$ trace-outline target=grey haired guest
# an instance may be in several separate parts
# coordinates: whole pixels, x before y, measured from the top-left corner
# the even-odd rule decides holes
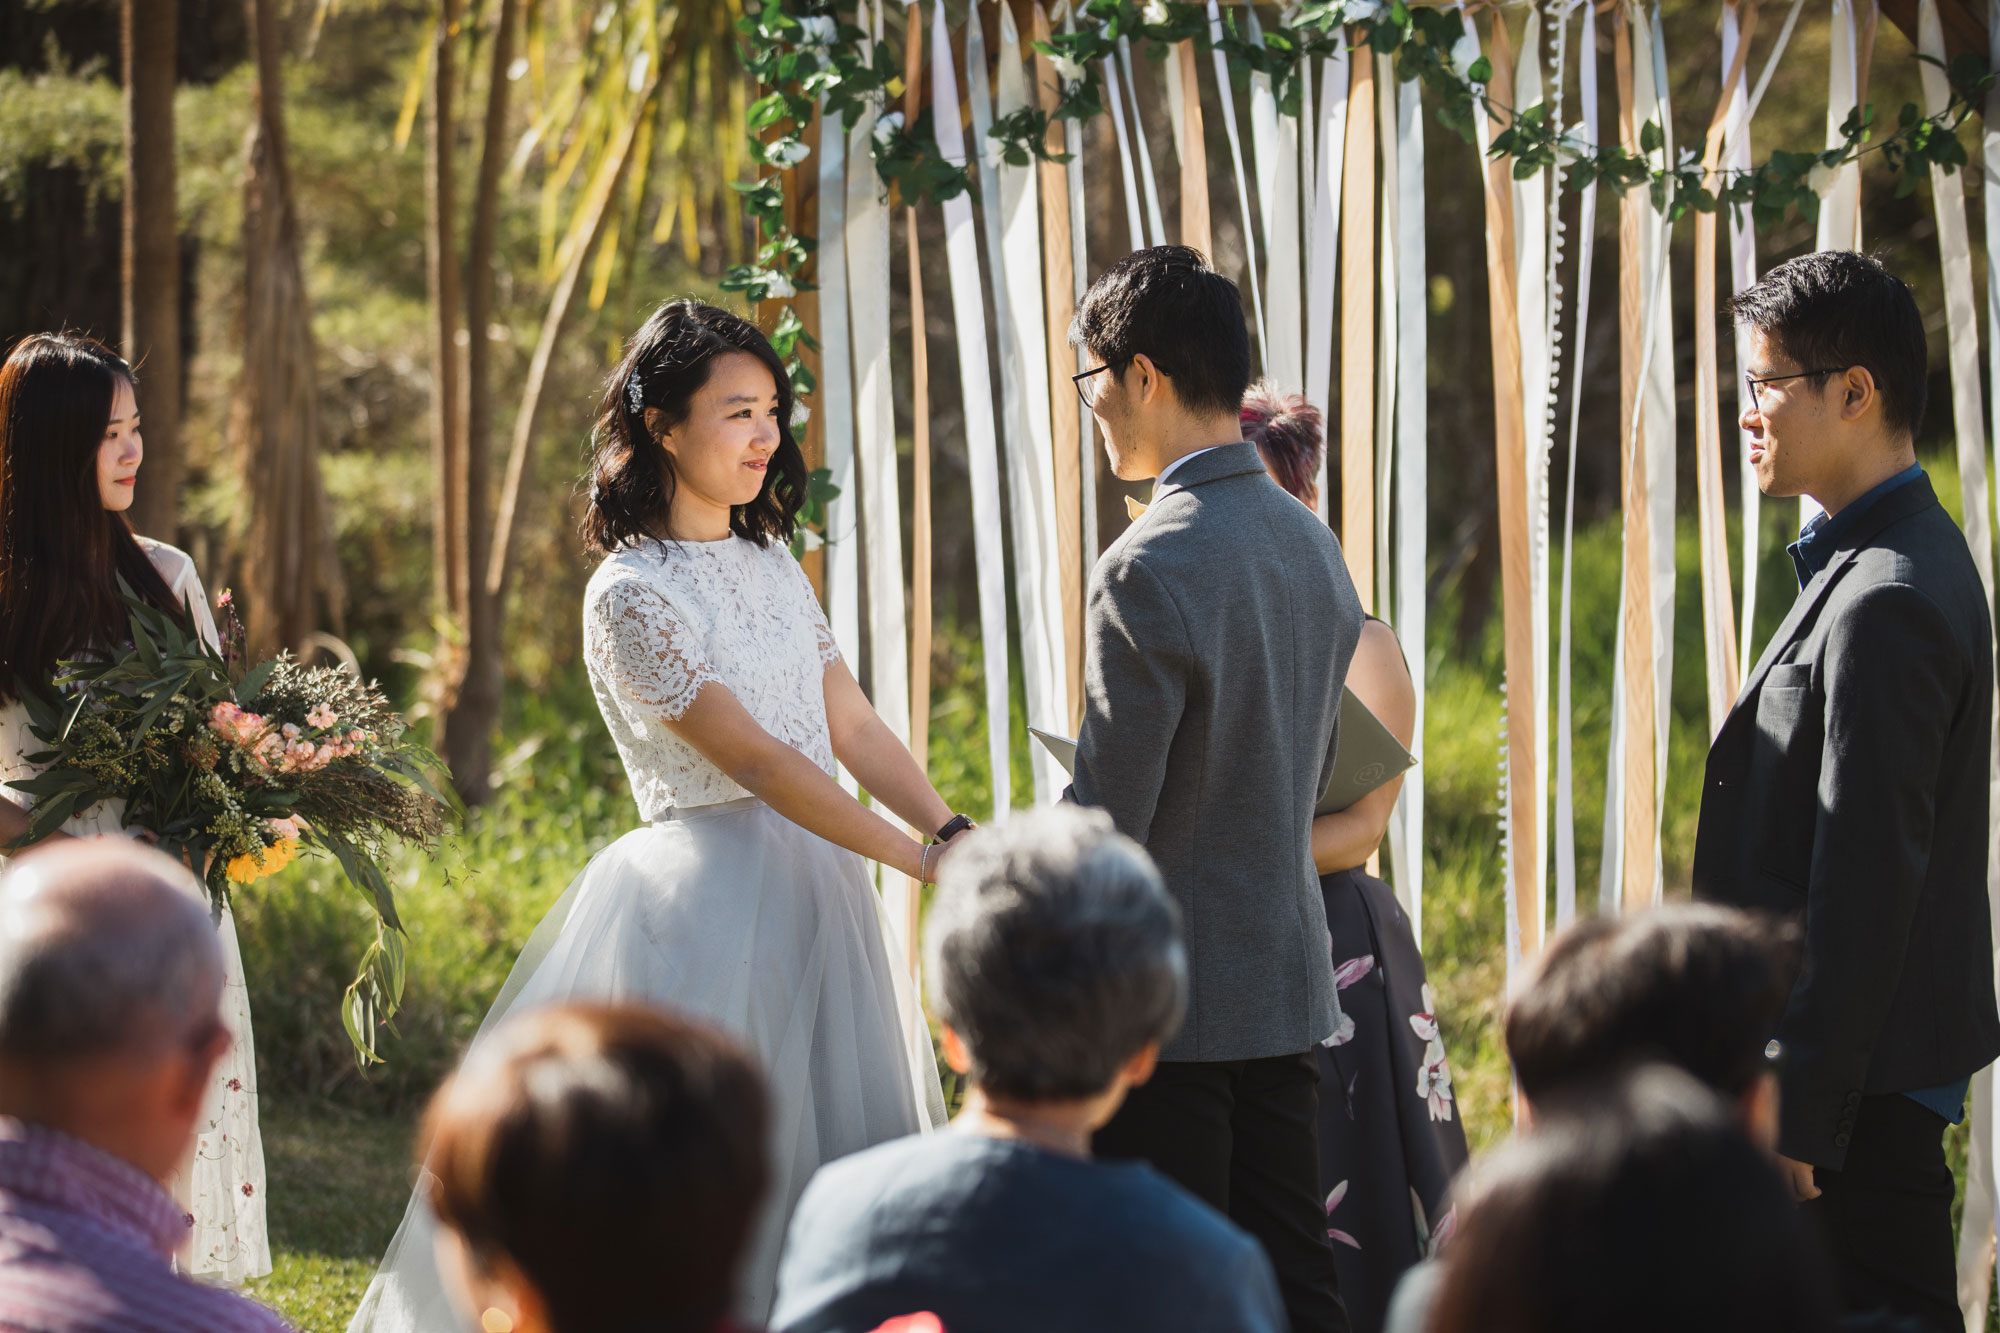
[[[1093,1161],[1090,1136],[1152,1072],[1160,1048],[1180,1024],[1187,1000],[1187,959],[1176,910],[1148,856],[1101,812],[1064,807],[1037,811],[967,836],[944,864],[925,936],[925,965],[947,1059],[969,1082],[963,1109],[947,1133],[887,1143],[824,1166],[807,1188],[791,1223],[771,1325],[785,1333],[864,1333],[899,1315],[931,1311],[951,1333],[1035,1329],[1046,1333],[1143,1327],[1153,1333],[1278,1333],[1287,1326],[1274,1275],[1259,1245],[1226,1218],[1143,1163]]]
[[[285,1328],[277,1316],[230,1292],[192,1281],[172,1271],[171,1256],[188,1238],[189,1219],[164,1186],[193,1145],[213,1069],[231,1042],[220,1015],[224,960],[207,909],[186,889],[187,871],[164,856],[121,838],[65,842],[20,857],[0,877],[0,1328],[56,1333],[264,1333]]]

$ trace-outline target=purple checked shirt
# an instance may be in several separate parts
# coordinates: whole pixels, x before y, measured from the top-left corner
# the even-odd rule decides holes
[[[187,1233],[187,1216],[160,1185],[127,1162],[59,1133],[0,1116],[0,1333],[281,1333],[289,1327],[273,1313],[229,1291],[199,1284],[172,1271],[171,1255]]]

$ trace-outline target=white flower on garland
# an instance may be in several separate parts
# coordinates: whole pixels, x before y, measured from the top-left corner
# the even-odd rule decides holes
[[[1450,66],[1453,74],[1462,82],[1469,82],[1469,72],[1473,64],[1478,61],[1481,55],[1479,40],[1475,32],[1467,31],[1452,47],[1450,53]]]
[[[1164,0],[1147,0],[1142,13],[1143,20],[1146,24],[1155,26],[1164,25],[1171,21],[1170,13]]]
[[[809,146],[795,138],[786,138],[775,141],[766,148],[765,153],[766,159],[769,163],[782,169],[789,169],[797,166],[810,156],[811,150]]]
[[[1351,24],[1366,21],[1371,21],[1379,17],[1385,7],[1377,0],[1347,0],[1343,7],[1342,22]]]
[[[824,48],[832,46],[837,38],[837,22],[832,16],[805,16],[799,19],[801,30],[799,45],[806,48]]]
[[[876,121],[872,134],[878,150],[887,151],[892,148],[904,125],[904,116],[902,112],[896,111],[882,116]]]
[[[1059,53],[1052,57],[1052,64],[1060,80],[1065,87],[1072,86],[1083,81],[1086,77],[1084,67],[1076,60],[1065,54]]]
[[[784,273],[773,273],[765,282],[765,298],[786,300],[797,296],[797,291],[794,285]]]
[[[1807,184],[1819,197],[1826,198],[1834,187],[1838,176],[1839,168],[1821,162],[1814,165],[1808,173]]]

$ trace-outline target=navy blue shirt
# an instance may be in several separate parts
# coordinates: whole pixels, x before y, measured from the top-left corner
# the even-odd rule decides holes
[[[1288,1323],[1269,1261],[1258,1244],[1229,1220],[1143,1163],[1083,1160],[1019,1142],[950,1132],[896,1140],[827,1164],[813,1177],[792,1216],[770,1326],[779,1333],[867,1333],[894,1316],[933,1312],[950,1333],[1099,1333],[1126,1328],[1154,1333],[1285,1333]]]
[[[1801,589],[1829,563],[1840,544],[1866,511],[1886,495],[1924,475],[1921,465],[1914,463],[1860,496],[1836,514],[1821,513],[1803,527],[1798,540],[1787,548],[1793,561]]]
[[[1822,513],[1802,528],[1799,539],[1788,547],[1801,588],[1825,568],[1863,514],[1886,495],[1925,475],[1921,466],[1915,463],[1869,490],[1834,515]],[[1948,1085],[1909,1091],[1904,1094],[1955,1124],[1963,1119],[1964,1100],[1969,1087],[1969,1078]]]

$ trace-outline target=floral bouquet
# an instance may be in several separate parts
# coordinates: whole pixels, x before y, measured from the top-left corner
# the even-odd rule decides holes
[[[343,1000],[342,1019],[362,1065],[378,1060],[373,1037],[400,1005],[404,978],[403,933],[380,861],[391,840],[434,846],[451,805],[436,756],[412,739],[378,687],[343,669],[306,667],[286,653],[245,670],[241,627],[224,591],[225,643],[220,653],[197,633],[126,590],[132,643],[118,652],[63,662],[43,691],[22,690],[33,734],[50,748],[27,758],[43,769],[33,778],[6,784],[36,798],[24,844],[41,840],[69,819],[107,801],[123,801],[121,825],[146,830],[153,842],[200,873],[218,917],[234,889],[275,873],[308,848],[330,854],[377,914],[376,936]]]

